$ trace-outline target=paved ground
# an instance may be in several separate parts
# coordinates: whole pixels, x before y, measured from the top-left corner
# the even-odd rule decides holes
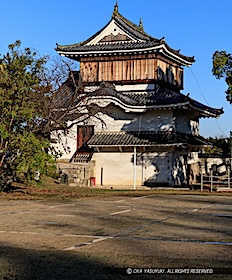
[[[232,197],[222,196],[172,195],[153,195],[134,198],[128,197],[87,198],[68,202],[28,201],[0,201],[0,279],[122,279],[232,279],[232,216]]]

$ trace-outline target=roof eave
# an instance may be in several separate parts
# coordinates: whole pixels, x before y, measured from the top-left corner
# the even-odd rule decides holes
[[[169,147],[182,146],[186,144],[187,143],[181,143],[165,144],[135,144],[131,143],[133,144],[117,144],[105,145],[93,144],[89,144],[87,145],[91,148],[104,148],[121,147]]]
[[[92,103],[96,104],[96,101],[103,101],[109,103],[113,102],[114,104],[119,106],[123,109],[128,112],[143,112],[147,110],[167,110],[181,108],[187,108],[189,104],[189,102],[178,103],[174,104],[160,105],[161,104],[153,105],[149,105],[151,106],[145,105],[130,105],[123,102],[119,99],[116,97],[111,96],[107,97],[102,96],[102,97],[96,96],[98,97],[92,96],[91,97],[87,97],[90,102],[90,104]]]
[[[89,144],[87,145],[91,148],[109,148],[120,147],[124,148],[133,147],[169,147],[192,147],[197,148],[201,147],[204,148],[209,147],[209,145],[204,143],[200,144],[200,143],[196,145],[190,144],[186,142],[182,142],[184,143],[180,143],[164,144],[132,144],[134,143],[128,144],[113,144],[109,145],[93,144]]]
[[[200,107],[195,106],[190,103],[189,104],[192,109],[197,111],[201,113],[203,117],[214,118],[218,118],[224,113],[222,109],[214,109],[217,110],[217,114],[215,111],[215,113],[211,111],[206,109],[205,110],[198,108]]]
[[[154,52],[163,53],[163,55],[175,61],[183,66],[191,66],[194,62],[195,61],[190,61],[168,50],[165,46],[166,45],[160,45],[151,47],[146,48],[136,49],[132,49],[124,50],[126,49],[108,50],[100,50],[92,51],[94,50],[86,51],[78,51],[58,50],[57,48],[57,52],[62,56],[64,56],[72,58],[77,58],[93,56],[101,56],[112,55],[112,54],[116,55],[120,55],[125,54],[125,55],[133,53],[150,53]]]

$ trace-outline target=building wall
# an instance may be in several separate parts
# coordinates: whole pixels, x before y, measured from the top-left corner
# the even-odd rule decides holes
[[[171,152],[161,152],[159,153],[155,152],[151,152],[153,153],[148,153],[144,154],[144,183],[149,186],[150,185],[158,185],[163,184],[173,185],[172,166],[172,161],[173,153]]]
[[[69,161],[75,152],[77,148],[77,127],[75,124],[67,133],[63,134],[61,131],[53,132],[51,136],[51,137],[57,142],[52,144],[53,150],[54,148],[56,152],[61,153],[60,160],[64,160]]]
[[[199,121],[198,119],[194,119],[192,115],[193,113],[188,110],[178,109],[176,109],[173,114],[174,116],[175,126],[177,131],[179,132],[186,133],[199,134]]]
[[[173,153],[172,166],[173,185],[176,186],[183,186],[187,184],[187,157],[184,156],[185,153],[186,155],[186,151],[182,150],[183,151],[175,151],[175,153]]]
[[[88,58],[82,58],[80,64],[81,75],[83,82],[88,83],[93,83],[105,81],[112,82],[130,82],[137,81],[144,82],[148,80],[152,81],[156,80],[160,80],[166,83],[174,85],[179,88],[183,88],[183,68],[179,65],[159,55],[158,58],[155,54],[139,55],[134,55],[132,54],[128,56],[111,56]]]
[[[191,159],[190,162],[187,156],[183,155],[187,153],[183,149],[182,151],[164,152],[156,153],[158,152],[142,153],[137,153],[136,158],[136,185],[139,186],[145,185],[146,186],[178,186],[180,187],[187,186],[188,182],[187,177],[187,164],[190,164],[189,171],[189,184],[193,183],[197,180],[193,176],[193,171],[199,173],[199,164]],[[96,178],[96,184],[106,186],[133,186],[134,182],[134,169],[133,160],[134,156],[133,153],[113,152],[111,153],[102,152],[94,154],[93,159],[95,163],[95,168],[94,175]]]
[[[105,122],[105,126],[104,130],[113,131],[170,131],[175,130],[179,132],[184,133],[199,134],[199,119],[194,119],[191,112],[187,110],[180,109],[172,110],[148,110],[144,112],[140,113],[134,113],[132,112],[128,113],[124,110],[118,107],[113,104],[109,104],[104,110],[107,111],[107,114],[99,113],[99,117]],[[95,125],[95,131],[102,131],[102,123],[93,119],[90,123]]]
[[[186,110],[186,115],[182,115],[183,111],[175,111],[174,116],[172,110],[164,110],[156,111],[148,110],[143,113],[127,113],[122,109],[112,104],[108,104],[104,109],[99,110],[98,114],[99,119],[91,118],[87,125],[94,125],[94,132],[109,131],[166,131],[175,129],[181,132],[191,133],[190,115]],[[183,155],[188,153],[186,150],[172,150],[168,149],[164,152],[137,153],[136,176],[136,185],[140,186],[145,184],[149,186],[163,184],[171,186],[177,185],[182,186],[187,184],[187,169],[188,159]],[[133,153],[123,152],[116,148],[111,152],[95,152],[92,159],[96,163],[93,170],[97,185],[114,186],[118,185],[127,186],[133,186],[133,174],[134,170],[133,161]],[[70,160],[77,148],[77,127],[75,124],[66,136],[62,138],[62,142],[58,144],[59,150],[63,151],[63,156],[59,159]],[[192,156],[189,163],[193,164],[198,161]],[[107,110],[107,114],[103,113]]]
[[[94,153],[93,159],[95,162],[95,171],[94,175],[96,178],[96,183],[97,185],[110,186],[118,185],[127,186],[133,186],[134,182],[134,153],[126,153],[114,152],[110,153],[104,152]],[[151,185],[168,182],[171,186],[173,184],[172,175],[172,169],[171,165],[172,161],[172,154],[163,152],[161,153],[146,153],[142,154],[137,152],[136,159],[136,186],[147,185]]]
[[[133,170],[134,172],[133,163],[133,153],[123,153],[117,152],[109,153],[105,152],[103,153],[94,153],[93,158],[92,158],[95,162],[95,172],[94,174],[96,178],[96,184],[101,186],[101,174],[103,174],[102,179],[103,186],[117,186],[115,185],[129,186],[133,185]],[[137,165],[136,169],[137,177],[136,184],[141,186],[141,169]]]
[[[102,127],[102,122],[98,121],[96,123],[96,119],[91,119],[90,123],[95,125],[95,132],[101,132],[102,130],[111,131],[159,131],[173,129],[175,124],[173,118],[173,114],[171,110],[165,110],[157,111],[147,110],[146,112],[138,113],[127,113],[122,109],[110,103],[105,109],[107,111],[107,115],[102,113],[98,114],[99,118],[106,124]]]
[[[183,155],[183,152],[174,151],[176,152],[164,152],[136,153],[136,186],[166,186],[185,186],[187,183],[187,162]],[[90,163],[94,161],[91,171],[91,177],[95,177],[96,181],[96,185],[105,187],[112,186],[133,186],[134,182],[134,153],[122,152],[117,151],[117,152],[95,152]],[[78,169],[73,173],[77,174],[76,179],[77,183],[81,178],[78,174]],[[191,171],[195,164],[197,163],[191,162]],[[190,179],[190,183],[193,183],[195,178]],[[91,179],[86,177],[88,181]]]
[[[174,112],[174,118],[172,110],[165,110],[155,111],[149,110],[143,113],[127,113],[122,109],[112,104],[110,104],[103,110],[107,111],[107,115],[103,112],[97,113],[98,118],[92,118],[88,121],[88,125],[94,125],[94,132],[111,131],[111,132],[126,131],[171,131],[175,129],[180,132],[191,133],[192,131],[190,123],[190,118],[189,114],[181,115],[181,112]],[[64,136],[59,139],[58,143],[54,145],[57,149],[63,153],[61,159],[65,159],[69,160],[75,152],[77,148],[77,125],[74,125],[69,131],[67,135]],[[198,124],[195,125],[198,127]]]

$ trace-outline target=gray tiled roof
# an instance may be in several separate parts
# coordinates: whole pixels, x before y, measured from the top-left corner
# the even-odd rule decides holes
[[[159,44],[160,40],[150,36],[147,34],[138,26],[134,24],[122,16],[121,14],[117,13],[117,15],[114,15],[113,18],[118,25],[127,33],[128,33],[135,39],[139,41],[140,40],[147,42],[154,43],[151,45],[152,47],[155,42],[155,44]],[[89,50],[93,50],[89,47],[93,47],[95,46],[91,46],[85,45],[92,40],[102,32],[110,23],[112,19],[105,25],[105,26],[96,33],[86,40],[82,42],[74,44],[68,45],[57,45],[57,46],[56,50],[71,51],[83,50],[89,48]],[[100,48],[102,45],[102,48],[107,47],[108,44],[99,44]],[[116,43],[115,45],[119,45],[119,49],[123,44]],[[126,45],[128,44],[127,42]]]
[[[89,96],[98,97],[106,97],[110,96],[114,97],[118,99],[124,103],[131,106],[168,106],[166,107],[178,105],[179,106],[183,106],[187,103],[197,109],[203,110],[207,116],[207,112],[215,116],[219,116],[223,113],[223,109],[218,109],[207,106],[181,93],[172,90],[160,85],[157,85],[155,91],[137,91],[123,92],[119,92],[114,89],[107,87],[102,87],[95,91],[87,94]]]
[[[72,162],[81,163],[86,163],[90,162],[91,158],[92,160],[93,152],[86,152],[76,151],[76,153],[75,153],[70,161]]]
[[[117,22],[119,26],[127,32],[128,32],[132,35],[134,35],[134,38],[142,40],[146,40],[146,41],[150,40],[159,41],[159,40],[151,36],[144,32],[144,30],[140,28],[140,27],[128,20],[119,13],[118,13],[112,17]]]
[[[74,92],[67,84],[63,84],[59,89],[53,101],[54,105],[56,109],[61,108],[63,108],[63,106],[68,107],[73,105],[75,104],[71,104],[73,96],[74,96]]]
[[[153,91],[120,91],[120,92],[110,88],[106,87],[102,87],[96,91],[88,94],[90,95],[88,96],[111,96],[115,97],[128,104],[129,105],[166,105],[175,104],[187,101],[187,96],[184,95],[171,90],[166,88],[166,87],[161,86],[157,86],[157,88]]]
[[[106,43],[103,44],[103,43],[92,45],[84,45],[80,44],[72,45],[65,47],[62,48],[63,51],[74,52],[81,52],[100,51],[107,51],[126,50],[143,49],[153,47],[160,45],[159,41],[150,41],[146,42],[117,42],[108,44]]]
[[[53,101],[56,108],[73,107],[78,106],[78,102],[82,102],[83,98],[87,97],[96,99],[100,97],[103,99],[115,98],[113,99],[118,100],[122,103],[125,104],[131,108],[145,106],[152,109],[160,109],[161,106],[163,109],[177,106],[178,107],[188,106],[192,106],[194,110],[199,110],[203,116],[210,117],[215,117],[219,116],[223,113],[223,109],[219,109],[210,107],[203,104],[179,92],[176,92],[161,85],[156,84],[155,90],[151,91],[116,91],[113,86],[110,86],[103,83],[96,91],[90,92],[77,96],[75,96],[80,98],[74,100],[75,95],[73,90],[75,89],[70,82],[65,82],[60,88],[57,93],[55,100]]]
[[[175,132],[151,131],[140,131],[142,132],[134,131],[123,131],[119,132],[107,132],[95,133],[87,143],[89,147],[108,147],[119,146],[123,147],[130,146],[164,146],[171,145],[169,146],[185,145],[189,145],[200,146],[209,145],[209,143],[204,137],[194,135]]]
[[[71,77],[71,74],[67,79],[59,88],[53,96],[53,100],[52,100],[54,108],[57,109],[63,108],[72,107],[76,105],[75,94],[75,87]],[[78,85],[79,79],[79,71],[72,71],[72,74]]]
[[[82,54],[88,53],[90,56],[90,52],[103,52],[110,51],[112,52],[117,51],[140,50],[144,50],[159,46],[164,44],[169,51],[179,57],[191,63],[195,61],[194,57],[191,57],[180,54],[179,51],[170,48],[163,38],[159,39],[153,37],[144,32],[142,28],[128,20],[119,13],[113,15],[112,19],[100,30],[92,36],[86,40],[82,42],[74,44],[68,45],[58,45],[57,43],[56,51],[61,52],[64,54],[67,52],[76,52],[75,56],[79,57],[77,53]],[[102,43],[91,45],[86,45],[91,41],[97,36],[109,25],[112,20],[114,20],[118,26],[133,38],[137,42],[118,42]]]

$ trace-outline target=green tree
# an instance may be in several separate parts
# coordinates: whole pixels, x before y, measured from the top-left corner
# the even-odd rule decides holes
[[[232,138],[216,137],[210,137],[207,139],[211,142],[212,146],[204,149],[206,153],[213,154],[220,154],[223,156],[229,157],[231,156]]]
[[[4,190],[9,189],[13,181],[23,177],[26,179],[30,179],[34,177],[34,173],[38,170],[41,174],[48,173],[55,168],[55,160],[59,155],[50,144],[51,142],[51,136],[56,135],[57,141],[62,140],[70,128],[77,123],[82,123],[93,117],[100,119],[97,113],[100,110],[98,106],[88,102],[87,93],[84,92],[79,72],[73,70],[77,66],[71,61],[66,61],[61,59],[57,59],[52,61],[46,56],[40,57],[37,53],[29,48],[21,49],[21,42],[17,41],[8,47],[8,53],[0,57],[0,190]]]
[[[0,189],[4,190],[9,188],[13,180],[24,174],[27,178],[32,177],[34,173],[37,169],[40,173],[44,173],[54,166],[53,158],[46,152],[49,146],[49,138],[44,134],[40,134],[42,128],[38,129],[42,119],[44,123],[43,111],[41,109],[41,102],[44,101],[45,93],[47,89],[42,80],[46,69],[47,57],[38,57],[36,52],[31,51],[28,47],[21,51],[20,48],[21,42],[17,41],[13,44],[9,45],[9,50],[7,54],[0,58]]]
[[[212,72],[214,76],[218,79],[225,78],[225,81],[228,86],[228,87],[225,93],[226,93],[226,98],[232,105],[232,55],[227,53],[226,51],[216,51],[213,55],[212,60],[213,58],[213,65]]]

